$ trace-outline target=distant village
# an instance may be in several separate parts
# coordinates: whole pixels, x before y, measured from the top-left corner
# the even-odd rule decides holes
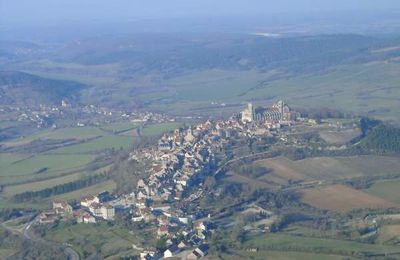
[[[71,127],[97,126],[108,122],[109,123],[116,120],[128,120],[133,123],[142,123],[153,122],[158,123],[175,121],[175,119],[162,114],[151,112],[127,111],[96,106],[91,104],[85,105],[72,104],[65,100],[62,100],[60,104],[50,105],[44,105],[42,104],[36,107],[5,106],[0,105],[0,113],[5,113],[12,114],[20,122],[29,122],[33,124],[38,128],[45,128],[47,127],[56,128],[60,127],[60,123],[64,127],[70,126]],[[67,119],[79,115],[79,121],[73,121]]]
[[[208,121],[185,129],[179,128],[168,134],[164,134],[159,140],[156,147],[150,147],[130,153],[129,160],[144,161],[150,161],[149,168],[149,176],[138,181],[136,189],[130,193],[116,198],[107,192],[82,198],[79,205],[73,207],[64,201],[53,201],[53,209],[44,211],[38,216],[39,223],[51,223],[58,219],[75,218],[77,223],[95,223],[99,221],[112,221],[119,212],[130,212],[132,222],[140,222],[153,223],[157,228],[155,236],[159,238],[167,238],[167,248],[164,252],[159,252],[153,248],[141,249],[140,259],[155,259],[173,257],[184,259],[197,259],[207,255],[208,248],[207,241],[216,227],[207,212],[200,210],[193,214],[187,212],[185,206],[204,195],[203,183],[205,179],[215,168],[215,155],[222,150],[231,138],[236,138],[252,136],[278,135],[281,127],[294,125],[299,121],[305,120],[281,100],[268,108],[254,108],[251,103],[239,114],[232,116],[228,120]]]

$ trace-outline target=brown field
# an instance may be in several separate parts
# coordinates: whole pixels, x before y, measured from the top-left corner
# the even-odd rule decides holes
[[[285,180],[298,180],[302,181],[317,180],[334,180],[351,178],[356,177],[393,174],[398,173],[398,169],[400,168],[400,161],[398,157],[380,156],[374,156],[369,156],[336,157],[325,157],[309,158],[297,161],[292,161],[284,157],[280,157],[271,159],[257,161],[256,164],[264,166],[273,169],[272,174],[280,177]]]
[[[359,136],[360,132],[354,129],[347,129],[349,130],[335,131],[324,131],[320,132],[320,137],[325,141],[328,143],[333,144],[345,144],[349,142],[355,138]]]
[[[400,225],[384,225],[379,229],[378,236],[378,242],[381,243],[390,243],[391,240],[396,240],[400,239]]]
[[[273,183],[270,183],[256,179],[251,178],[246,176],[240,175],[234,172],[231,171],[227,173],[226,178],[227,176],[226,180],[231,182],[247,184],[248,185],[253,189],[272,188],[277,184]]]
[[[358,190],[353,189],[343,185],[334,185],[318,188],[307,189],[302,192],[303,197],[302,201],[314,207],[333,211],[344,212],[354,209],[359,208],[383,208],[398,207],[399,205],[389,202],[381,198],[373,196]]]
[[[290,160],[282,157],[282,158],[267,160],[258,162],[258,164],[266,166],[273,169],[273,173],[278,176],[286,180],[292,179],[293,180],[304,180],[309,179],[309,178],[295,169],[290,165]]]

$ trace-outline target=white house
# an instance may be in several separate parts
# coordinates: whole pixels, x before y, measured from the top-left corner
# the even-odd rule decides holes
[[[163,256],[164,254],[164,258],[169,258],[173,257],[178,254],[180,250],[179,249],[176,245],[174,245],[170,247],[165,251],[164,250]]]

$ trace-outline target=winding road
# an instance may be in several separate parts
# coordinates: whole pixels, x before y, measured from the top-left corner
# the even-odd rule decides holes
[[[43,242],[47,243],[51,245],[60,245],[54,242],[44,240],[40,238],[37,238],[31,235],[29,229],[30,231],[31,226],[36,222],[36,218],[27,223],[20,229],[14,228],[10,228],[6,223],[8,222],[3,222],[2,225],[4,228],[14,233],[18,233],[22,234],[24,239],[29,240],[36,242]],[[68,245],[64,244],[62,246],[64,250],[64,253],[68,256],[68,260],[80,260],[80,257],[78,253]]]
[[[218,175],[227,165],[228,167],[228,165],[241,160],[250,158],[262,155],[270,155],[266,158],[262,158],[264,159],[267,159],[272,158],[277,156],[274,152],[270,151],[265,151],[263,152],[256,153],[248,155],[247,155],[232,159],[226,162],[222,165],[215,171],[214,175]]]

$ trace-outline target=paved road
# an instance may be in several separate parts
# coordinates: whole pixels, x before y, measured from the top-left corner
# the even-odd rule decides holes
[[[30,235],[29,232],[29,230],[31,226],[35,221],[36,220],[33,220],[28,223],[26,224],[25,225],[22,230],[22,233],[25,239],[35,241]]]
[[[68,256],[68,260],[80,260],[80,257],[78,253],[70,247],[67,245],[63,245],[64,249],[64,253]],[[23,229],[23,235],[26,239],[34,241],[39,241],[39,239],[35,238],[33,238],[30,234],[29,230],[32,225],[33,224],[34,224],[36,220],[34,219],[25,225]],[[46,241],[44,241],[55,245],[57,245],[57,243]]]
[[[217,169],[214,174],[215,175],[219,174],[221,170],[225,169],[223,168],[225,167],[232,163],[239,161],[243,159],[251,158],[257,156],[265,154],[270,154],[271,156],[269,158],[275,157],[274,152],[269,151],[266,151],[262,152],[256,153],[248,155],[247,155],[232,159],[226,162]]]
[[[41,239],[32,236],[29,230],[30,230],[31,226],[36,222],[36,219],[34,219],[29,222],[25,224],[21,230],[18,230],[12,229],[5,224],[7,223],[3,221],[2,226],[7,229],[14,232],[17,231],[21,233],[25,239],[33,241],[39,241],[48,243],[54,245],[59,245],[59,244]],[[64,244],[63,246],[65,254],[68,256],[68,260],[80,260],[80,257],[78,253],[69,246]]]
[[[80,257],[78,253],[70,247],[66,247],[64,250],[64,252],[68,255],[68,259],[71,260],[80,260]]]

